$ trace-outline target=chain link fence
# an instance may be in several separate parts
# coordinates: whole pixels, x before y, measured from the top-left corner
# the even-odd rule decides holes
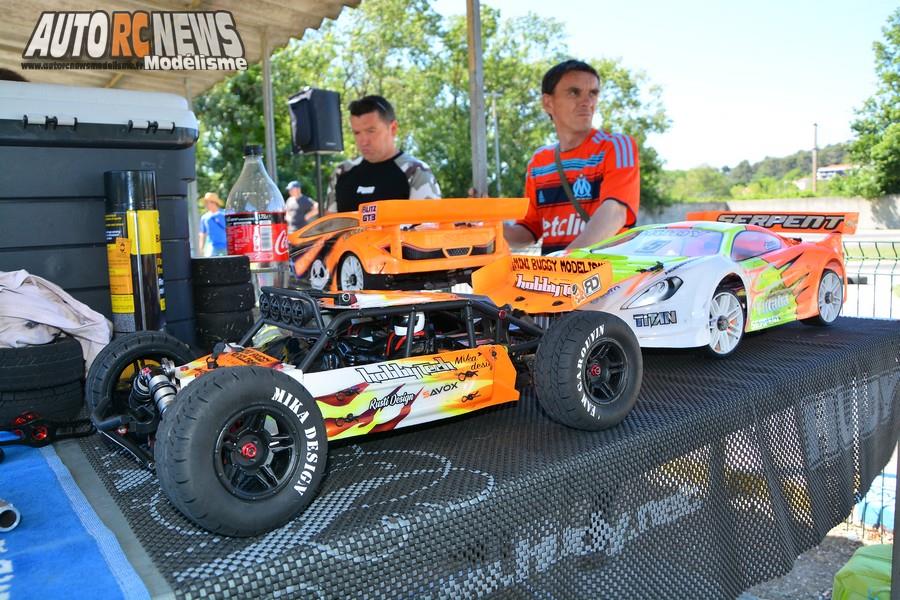
[[[847,295],[842,313],[846,316],[887,319],[900,319],[900,240],[868,239],[862,236],[854,236],[853,240],[845,239],[843,243],[848,280]],[[876,478],[867,494],[860,499],[852,514],[848,518],[848,524],[861,525],[864,530],[871,528],[877,531],[880,543],[885,543],[885,531],[894,531],[898,505],[896,496],[897,456],[897,451],[886,469]]]
[[[849,316],[896,319],[900,319],[900,241],[855,239],[843,241],[846,266],[849,283],[847,296],[842,314]]]

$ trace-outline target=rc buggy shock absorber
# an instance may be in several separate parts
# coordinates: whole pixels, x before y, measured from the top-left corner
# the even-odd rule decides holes
[[[173,381],[175,373],[174,363],[164,358],[160,367],[144,367],[134,380],[129,402],[133,409],[140,410],[148,410],[147,404],[152,403],[156,408],[161,418],[174,400],[178,390]]]

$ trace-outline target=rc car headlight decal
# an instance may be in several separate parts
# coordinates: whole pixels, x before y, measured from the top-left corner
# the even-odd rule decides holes
[[[668,299],[672,297],[682,285],[683,281],[678,277],[673,276],[656,282],[652,284],[636,295],[623,305],[622,309],[638,308],[648,306]]]

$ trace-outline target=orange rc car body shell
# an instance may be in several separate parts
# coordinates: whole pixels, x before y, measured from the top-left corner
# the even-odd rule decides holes
[[[473,269],[492,263],[498,258],[509,255],[509,248],[503,236],[503,221],[522,218],[527,210],[527,198],[490,199],[462,198],[429,200],[391,200],[362,204],[358,211],[328,215],[290,234],[291,259],[295,273],[299,276],[309,275],[314,287],[336,290],[339,286],[337,273],[342,261],[349,256],[356,257],[367,275],[394,276]]]

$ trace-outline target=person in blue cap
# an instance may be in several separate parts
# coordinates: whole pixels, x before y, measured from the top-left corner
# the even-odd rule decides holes
[[[318,203],[308,196],[302,193],[302,187],[299,181],[293,180],[288,184],[286,189],[288,196],[285,202],[285,210],[289,233],[301,228],[318,216]]]
[[[199,232],[199,253],[203,256],[224,256],[228,254],[227,244],[225,214],[220,210],[225,204],[215,192],[207,192],[204,197],[204,201],[207,211],[201,216]]]

